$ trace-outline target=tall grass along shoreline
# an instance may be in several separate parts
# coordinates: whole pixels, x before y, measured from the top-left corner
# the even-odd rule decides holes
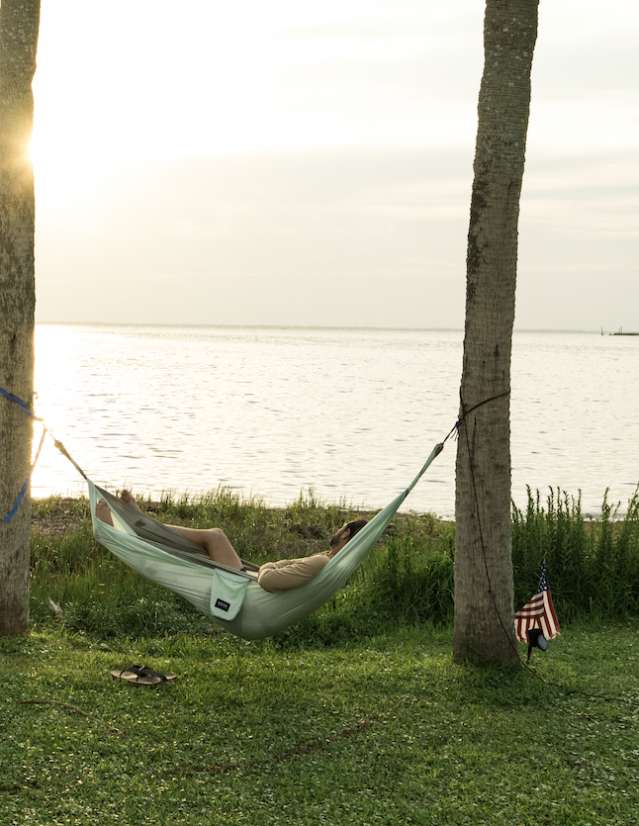
[[[60,619],[65,627],[101,638],[213,631],[211,624],[177,596],[137,576],[93,541],[87,500],[51,498],[34,502],[31,585],[33,623],[43,626]],[[540,562],[546,558],[555,605],[562,623],[588,617],[617,620],[639,615],[639,490],[632,495],[624,514],[604,496],[601,519],[589,522],[581,511],[580,498],[552,488],[545,497],[529,488],[527,508],[513,507],[513,562],[516,606],[524,603],[536,589]],[[427,514],[399,514],[367,562],[360,568],[348,588],[337,594],[332,602],[281,637],[279,642],[338,643],[356,634],[366,636],[382,632],[391,625],[449,624],[453,611],[454,525]],[[269,508],[257,499],[245,500],[223,489],[202,496],[165,496],[158,502],[141,502],[142,506],[164,521],[196,526],[222,526],[243,556],[259,563],[269,559],[302,555],[323,549],[335,528],[355,515],[371,515],[340,505],[324,505],[308,494],[285,508]],[[52,612],[51,603],[61,606],[62,612]]]

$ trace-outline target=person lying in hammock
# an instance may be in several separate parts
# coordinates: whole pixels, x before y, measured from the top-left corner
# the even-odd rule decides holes
[[[302,558],[278,560],[261,565],[257,573],[257,583],[268,592],[284,591],[301,586],[316,576],[333,557],[368,523],[366,519],[358,519],[346,523],[331,537],[329,550]],[[167,525],[179,534],[200,546],[211,560],[230,569],[245,570],[241,559],[223,530],[219,528],[194,529],[181,526]],[[96,509],[97,517],[108,524],[113,525],[110,509],[104,500],[99,500]],[[119,496],[127,504],[138,507],[132,494],[124,489]]]

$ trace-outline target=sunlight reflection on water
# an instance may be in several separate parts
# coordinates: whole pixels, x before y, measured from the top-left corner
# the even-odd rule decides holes
[[[244,494],[254,494],[275,505],[287,504],[309,487],[323,500],[381,507],[408,482],[436,441],[448,432],[456,418],[462,349],[462,331],[418,331],[104,327],[38,325],[36,335],[36,408],[56,436],[96,482],[113,488],[125,486],[156,497],[163,491],[199,493],[223,485]],[[611,498],[625,503],[639,480],[637,457],[639,434],[637,366],[639,339],[568,333],[517,333],[514,340],[512,418],[513,494],[518,503],[525,501],[525,484],[542,488],[558,484],[574,494],[581,488],[586,512],[599,512],[604,488],[611,487]],[[449,444],[408,501],[411,509],[451,516],[454,511],[454,444]],[[33,479],[33,496],[84,493],[84,482],[48,442]]]

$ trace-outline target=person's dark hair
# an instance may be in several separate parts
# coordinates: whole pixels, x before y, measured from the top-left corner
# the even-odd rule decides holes
[[[347,528],[349,531],[349,541],[367,524],[367,520],[363,519],[359,519],[357,520],[353,520],[343,525],[333,536],[330,541],[330,546],[335,546],[339,541],[341,535]]]

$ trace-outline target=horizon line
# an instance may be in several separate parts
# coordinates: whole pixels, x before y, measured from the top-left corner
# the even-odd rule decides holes
[[[435,327],[360,325],[287,324],[197,323],[129,322],[87,321],[36,320],[35,325],[87,327],[146,328],[167,329],[221,329],[305,330],[403,332],[464,332],[464,326],[457,327],[449,326]],[[600,325],[599,329],[590,328],[530,327],[515,327],[512,333],[523,332],[552,333],[581,333],[607,335],[617,331],[619,327],[607,332]]]

